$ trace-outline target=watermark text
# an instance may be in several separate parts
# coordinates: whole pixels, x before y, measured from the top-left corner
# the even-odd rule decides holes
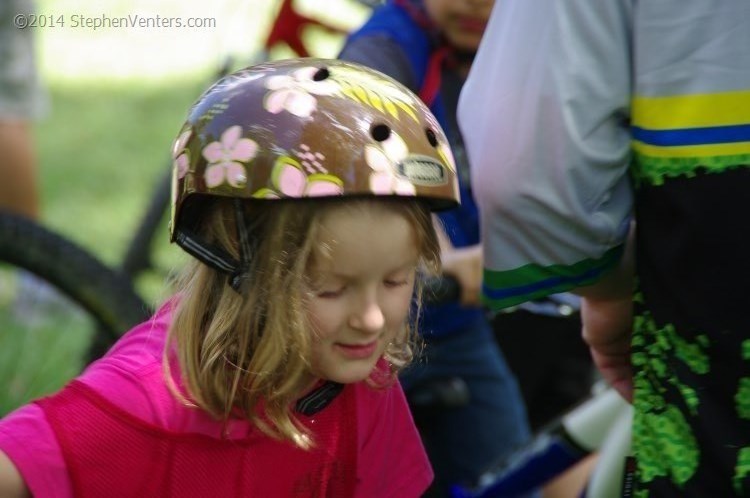
[[[90,30],[95,31],[101,29],[177,29],[188,28],[197,29],[216,28],[217,24],[215,17],[181,17],[153,15],[132,14],[121,16],[77,14],[16,14],[14,18],[14,26],[19,29],[65,29],[65,28]]]

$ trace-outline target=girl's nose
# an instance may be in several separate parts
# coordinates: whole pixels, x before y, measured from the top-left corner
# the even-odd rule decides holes
[[[370,300],[362,305],[362,308],[352,313],[350,323],[353,328],[369,332],[379,332],[385,326],[385,318],[382,310],[379,304],[374,300]]]

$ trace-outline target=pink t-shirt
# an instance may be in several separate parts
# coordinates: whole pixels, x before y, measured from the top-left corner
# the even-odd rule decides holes
[[[111,402],[145,422],[173,432],[202,434],[217,438],[221,437],[223,425],[202,411],[184,406],[169,390],[163,378],[162,355],[170,318],[170,310],[167,304],[150,320],[132,329],[101,359],[88,367],[78,379]],[[422,494],[434,477],[407,406],[404,394],[399,384],[384,390],[373,390],[363,383],[354,384],[358,419],[357,497],[416,497]],[[33,495],[41,497],[72,497],[72,486],[60,448],[44,413],[37,404],[29,404],[13,412],[0,422],[0,448],[15,464]],[[239,439],[247,436],[254,428],[246,421],[233,421],[229,427],[229,437]]]

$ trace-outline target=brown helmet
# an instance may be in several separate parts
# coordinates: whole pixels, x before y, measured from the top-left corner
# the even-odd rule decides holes
[[[454,207],[460,202],[455,164],[445,135],[431,111],[407,88],[384,74],[357,64],[336,60],[304,58],[271,62],[240,70],[223,78],[208,89],[194,105],[173,147],[174,167],[170,238],[195,255],[194,240],[186,241],[183,233],[191,233],[200,220],[201,208],[184,209],[194,199],[209,196],[260,200],[344,196],[403,196],[419,198],[436,210]]]

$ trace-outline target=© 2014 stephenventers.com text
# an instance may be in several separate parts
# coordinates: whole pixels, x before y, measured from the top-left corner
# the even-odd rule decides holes
[[[38,28],[66,28],[95,30],[100,29],[144,28],[159,29],[182,28],[216,28],[216,17],[182,17],[151,15],[132,14],[121,16],[111,16],[103,14],[97,16],[78,14],[18,14],[14,15],[14,24],[17,29]]]

